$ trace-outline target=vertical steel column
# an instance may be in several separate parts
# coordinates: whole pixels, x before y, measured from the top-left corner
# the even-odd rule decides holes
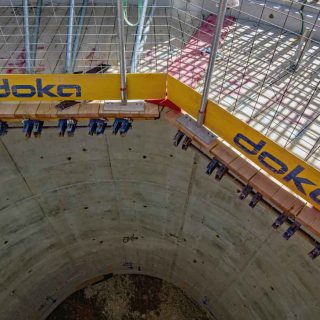
[[[208,67],[206,74],[204,86],[202,96],[200,108],[198,116],[197,122],[199,126],[203,125],[208,99],[209,89],[211,81],[213,71],[219,46],[220,38],[226,11],[227,5],[227,0],[220,0],[219,8],[218,13],[218,17],[214,35],[212,41],[211,52]]]
[[[84,22],[85,15],[88,4],[88,0],[83,0],[79,15],[78,21],[77,24],[77,29],[74,41],[72,48],[72,55],[71,68],[71,72],[73,72],[74,71],[75,63],[77,55],[79,48],[81,34]]]
[[[125,53],[124,32],[124,24],[123,7],[122,0],[117,0],[117,16],[118,28],[119,50],[120,69],[121,81],[121,100],[123,104],[127,104],[127,98],[126,77],[126,64]]]
[[[139,23],[138,28],[138,30],[135,41],[133,53],[131,67],[131,73],[135,73],[137,68],[138,62],[138,58],[140,51],[141,50],[139,50],[142,38],[144,27],[147,10],[148,4],[148,0],[144,0],[143,7]]]
[[[43,0],[37,0],[36,6],[35,17],[35,21],[32,27],[31,42],[31,47],[30,52],[31,50],[31,56],[33,68],[35,66],[35,62],[36,56],[37,46],[39,33],[39,29],[40,25],[41,15]]]
[[[75,1],[75,0],[70,0],[69,3],[69,13],[68,22],[67,39],[66,56],[66,60],[65,69],[67,73],[71,73],[72,72],[71,67],[72,54],[73,34],[74,11]]]
[[[31,60],[30,43],[29,23],[29,7],[28,0],[23,0],[24,23],[24,40],[25,54],[26,66],[26,70],[28,73],[32,73],[33,71]]]

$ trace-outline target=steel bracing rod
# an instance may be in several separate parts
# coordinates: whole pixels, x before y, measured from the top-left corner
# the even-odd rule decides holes
[[[139,48],[139,54],[142,52],[144,44],[146,43],[147,39],[148,33],[150,30],[150,28],[154,14],[155,14],[155,10],[157,6],[157,1],[159,0],[154,0],[153,6],[152,7],[151,12],[149,15],[149,17],[144,27],[142,40],[141,40]],[[166,8],[165,9],[166,11]]]
[[[80,9],[79,16],[77,24],[77,29],[74,40],[72,48],[72,55],[71,60],[72,58],[71,65],[71,72],[73,72],[75,67],[76,58],[78,53],[80,43],[80,39],[84,22],[86,11],[88,4],[88,0],[83,0],[82,5]]]
[[[122,103],[126,104],[127,102],[127,98],[126,77],[126,64],[125,53],[124,32],[124,24],[123,5],[122,0],[117,0],[117,19],[118,29],[119,51],[120,70],[121,80],[121,99]]]
[[[199,126],[203,125],[208,99],[209,89],[211,82],[212,75],[214,68],[220,41],[221,33],[225,16],[227,4],[227,0],[220,0],[217,22],[214,35],[212,41],[211,51],[207,70],[205,80],[199,112],[197,122]]]
[[[75,0],[69,0],[68,20],[67,38],[66,55],[66,59],[65,70],[68,74],[72,72],[72,58],[73,38],[73,30],[74,14],[75,4]]]
[[[132,58],[131,69],[131,73],[135,73],[137,68],[138,62],[138,60],[139,50],[142,38],[146,16],[148,4],[148,0],[144,0],[143,5],[142,11],[138,27],[138,29],[134,45],[133,53]]]
[[[311,149],[307,155],[304,160],[307,161],[311,158],[313,154],[315,154],[320,145],[320,137],[318,137],[318,138],[314,143]]]
[[[307,29],[306,29],[301,37],[300,37],[298,46],[297,46],[295,54],[293,58],[293,62],[291,64],[292,71],[296,71],[300,63],[310,44],[311,40],[311,34],[313,30]]]
[[[35,63],[37,47],[39,34],[39,29],[40,25],[41,15],[43,0],[37,0],[35,14],[35,19],[34,23],[32,27],[31,42],[30,46],[32,66],[35,67]]]
[[[26,70],[28,73],[32,73],[33,71],[31,60],[30,43],[29,23],[29,1],[27,0],[23,0],[23,4],[24,30],[24,40],[25,54],[26,66]]]

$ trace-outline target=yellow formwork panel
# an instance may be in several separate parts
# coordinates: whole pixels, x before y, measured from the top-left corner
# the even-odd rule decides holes
[[[127,85],[128,99],[141,99],[145,100],[150,99],[165,99],[166,95],[167,81],[167,74],[127,74]]]
[[[320,172],[305,162],[278,145],[210,100],[208,104],[205,119],[205,126],[207,127],[255,163],[261,168],[278,180],[281,184],[285,185],[294,192],[299,195],[318,209],[320,209]],[[168,99],[180,107],[187,113],[196,118],[200,107],[201,95],[189,87],[170,76],[168,78]]]
[[[320,172],[305,162],[278,145],[213,102],[209,100],[205,120],[205,125],[219,136],[238,150],[248,158],[254,162],[284,185],[320,210]],[[78,100],[120,100],[120,74],[65,74],[23,75],[0,75],[0,104],[5,101],[7,106],[12,101],[16,101],[33,103],[40,101]],[[181,82],[166,74],[127,74],[128,99],[164,99],[167,93],[167,98],[193,117],[197,117],[201,99],[201,95]],[[22,112],[23,103],[18,106]]]
[[[0,75],[0,102],[13,101],[48,101],[71,100],[120,100],[120,75],[116,74],[29,74]],[[128,99],[164,99],[166,94],[166,74],[130,74],[127,76],[128,84]]]

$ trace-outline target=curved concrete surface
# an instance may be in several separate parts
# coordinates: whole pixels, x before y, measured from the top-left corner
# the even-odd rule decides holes
[[[320,313],[319,279],[320,273],[320,259],[313,261],[306,255],[313,247],[297,234],[288,241],[283,240],[280,233],[285,229],[274,231],[271,226],[275,216],[262,204],[251,210],[246,201],[242,202],[237,197],[238,186],[228,175],[219,183],[204,173],[207,162],[197,151],[190,149],[185,152],[171,145],[175,130],[163,119],[156,121],[135,122],[133,130],[124,138],[107,133],[107,137],[89,137],[85,129],[78,130],[73,138],[59,138],[55,129],[45,129],[41,138],[25,140],[20,130],[12,130],[0,141],[0,209],[0,319],[43,319],[63,300],[88,280],[102,274],[115,273],[139,273],[162,278],[181,288],[191,297],[210,310],[216,319],[319,319]]]

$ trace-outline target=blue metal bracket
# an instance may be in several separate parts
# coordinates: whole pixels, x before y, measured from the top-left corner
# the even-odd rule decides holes
[[[253,208],[257,205],[260,200],[262,200],[262,194],[258,192],[253,196],[253,197],[249,204],[250,207]]]
[[[174,137],[174,144],[173,142],[174,146],[176,146],[177,147],[180,143],[182,140],[184,136],[184,133],[182,131],[178,130]]]
[[[287,219],[287,215],[286,215],[283,213],[279,215],[277,219],[276,219],[272,225],[272,226],[274,229],[278,229]]]
[[[295,232],[299,230],[301,225],[299,223],[295,222],[287,229],[287,231],[283,233],[283,238],[287,239],[286,240],[290,239]]]
[[[320,243],[317,243],[317,244],[313,250],[308,253],[308,256],[312,259],[313,259],[317,258],[320,254]]]
[[[34,123],[33,122],[32,120],[24,120],[22,121],[23,125],[23,132],[24,132],[26,137],[29,138],[31,135],[33,128]]]
[[[89,128],[88,134],[92,136],[95,135],[93,134],[99,135],[103,134],[107,126],[107,121],[103,119],[91,119],[88,126]]]
[[[252,192],[253,188],[252,186],[248,185],[246,185],[241,192],[239,196],[240,199],[243,200]]]
[[[191,145],[192,139],[186,136],[183,142],[182,146],[182,150],[185,150],[186,151],[189,147]]]
[[[211,175],[215,169],[219,166],[219,161],[215,158],[213,158],[207,166],[206,174],[209,175]]]
[[[3,136],[7,134],[8,130],[8,124],[6,122],[0,121],[0,136]]]
[[[127,133],[132,127],[132,121],[127,119],[123,119],[121,126],[119,130],[120,136],[124,137],[124,135],[125,137]]]
[[[219,181],[221,180],[224,175],[228,172],[228,168],[225,165],[221,164],[215,176],[215,179]]]
[[[116,135],[119,132],[122,137],[126,136],[127,132],[132,128],[132,120],[120,118],[116,118],[112,126],[112,133]]]
[[[74,135],[77,125],[77,120],[73,119],[69,119],[68,121],[67,119],[67,130],[66,130],[69,137],[75,136]]]
[[[35,137],[39,137],[41,134],[43,127],[44,122],[39,120],[35,120],[25,119],[27,120],[23,120],[23,132],[24,132],[26,137],[29,138],[31,135],[33,133]]]
[[[67,119],[59,119],[58,125],[59,131],[59,136],[62,137],[64,136],[67,129]]]
[[[34,136],[35,137],[40,137],[43,127],[44,122],[43,121],[35,120],[34,119],[33,127],[33,131],[32,129]]]

